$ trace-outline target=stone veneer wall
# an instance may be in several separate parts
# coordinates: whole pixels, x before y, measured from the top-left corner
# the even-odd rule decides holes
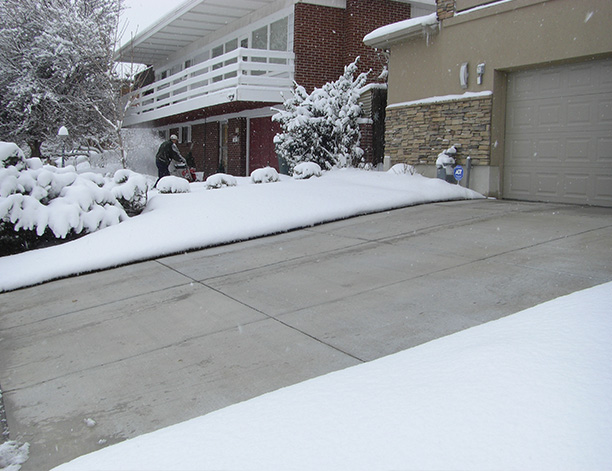
[[[466,156],[472,156],[472,165],[490,165],[491,147],[491,130],[492,96],[472,98],[434,103],[420,103],[411,105],[388,107],[386,113],[386,144],[385,155],[390,156],[392,164],[400,163],[417,164],[435,164],[438,154],[452,145],[456,145],[458,163],[464,164]]]
[[[437,16],[440,21],[453,17],[456,9],[455,0],[437,0],[436,4],[437,10]]]

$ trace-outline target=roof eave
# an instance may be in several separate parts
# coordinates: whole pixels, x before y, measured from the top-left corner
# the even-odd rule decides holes
[[[391,45],[404,41],[427,37],[438,32],[438,24],[434,25],[418,25],[402,31],[398,31],[374,38],[370,39],[364,39],[364,44],[373,48],[382,49],[389,49]]]
[[[122,46],[115,52],[114,59],[115,61],[124,62],[131,62],[130,55],[134,48],[147,41],[155,34],[168,25],[180,17],[186,12],[190,10],[196,5],[202,2],[202,0],[191,0],[186,2],[179,7],[173,10],[156,22],[132,38]]]

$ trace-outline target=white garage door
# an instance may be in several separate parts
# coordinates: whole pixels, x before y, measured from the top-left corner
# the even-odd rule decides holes
[[[598,60],[510,74],[508,82],[503,196],[507,198],[535,201],[543,201],[612,206],[612,60]]]

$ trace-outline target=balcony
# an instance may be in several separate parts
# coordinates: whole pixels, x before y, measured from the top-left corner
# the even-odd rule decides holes
[[[294,74],[294,54],[290,52],[238,48],[230,52],[187,68],[180,72],[141,88],[123,97],[129,105],[123,123],[127,126],[139,124],[182,113],[225,103],[236,101],[279,103],[283,101],[281,93],[288,94],[292,89]]]

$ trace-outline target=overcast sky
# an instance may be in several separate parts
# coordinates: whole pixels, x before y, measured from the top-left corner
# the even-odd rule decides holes
[[[121,25],[126,25],[126,30],[119,43],[124,44],[130,40],[131,36],[140,33],[167,13],[176,8],[185,2],[185,0],[124,0],[125,10],[122,14],[121,19]]]

